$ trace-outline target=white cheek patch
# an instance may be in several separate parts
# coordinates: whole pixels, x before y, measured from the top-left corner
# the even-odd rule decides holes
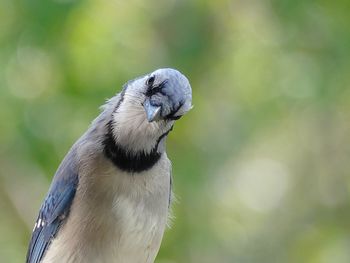
[[[169,129],[170,124],[164,125],[157,122],[148,122],[144,108],[142,105],[142,96],[137,96],[127,93],[125,93],[123,102],[114,114],[114,128],[113,126],[115,140],[119,143],[127,148],[128,150],[138,152],[151,152],[155,146],[159,137]]]

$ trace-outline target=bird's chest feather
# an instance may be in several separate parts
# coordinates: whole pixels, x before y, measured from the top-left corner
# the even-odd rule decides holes
[[[133,175],[118,171],[112,166],[107,169],[105,164],[101,170],[95,165],[94,176],[99,175],[98,180],[88,181],[92,178],[79,182],[86,185],[84,192],[77,192],[67,224],[63,226],[57,237],[53,242],[44,262],[100,262],[137,263],[141,262],[149,263],[153,262],[159,249],[164,230],[166,226],[168,214],[168,203],[170,192],[170,163],[166,157],[151,169],[141,173]],[[66,254],[69,250],[72,254]]]
[[[159,248],[167,220],[168,212],[169,188],[169,182],[170,178],[166,175],[162,178],[151,173],[143,175],[145,177],[140,177],[128,178],[129,182],[124,182],[118,185],[123,185],[124,189],[119,191],[123,194],[116,193],[113,200],[113,206],[112,210],[115,226],[116,233],[112,242],[116,244],[114,251],[117,256],[121,259],[129,258],[129,262],[153,262],[155,256]],[[134,185],[133,189],[126,189]]]

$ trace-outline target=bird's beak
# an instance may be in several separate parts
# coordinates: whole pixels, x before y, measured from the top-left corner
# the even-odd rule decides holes
[[[161,112],[161,106],[152,106],[149,100],[150,99],[146,99],[143,105],[144,107],[147,118],[148,121],[151,122],[159,120],[161,116],[160,114]]]

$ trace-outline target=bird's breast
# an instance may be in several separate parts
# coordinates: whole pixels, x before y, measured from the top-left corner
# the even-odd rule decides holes
[[[121,262],[127,258],[129,262],[153,262],[156,255],[159,249],[164,230],[165,229],[168,215],[168,203],[170,191],[170,167],[164,167],[164,160],[163,160],[153,168],[140,174],[136,174],[132,175],[127,173],[118,174],[114,180],[114,192],[112,204],[112,215],[115,231],[113,243],[115,244],[113,252],[120,261],[115,262]]]
[[[116,226],[119,230],[113,242],[116,244],[114,252],[117,258],[124,259],[128,258],[131,262],[153,262],[156,255],[159,249],[166,223],[167,218],[167,214],[166,210],[155,213],[153,208],[150,209],[143,201],[137,203],[133,200],[131,201],[126,198],[118,198],[115,204],[114,211],[116,219]]]
[[[137,174],[122,172],[113,166],[110,162],[94,164],[94,170],[85,167],[91,174],[80,178],[80,184],[86,185],[78,190],[66,223],[59,232],[56,239],[52,243],[43,263],[68,262],[78,263],[83,262],[100,262],[137,263],[141,262],[152,263],[156,257],[167,222],[170,190],[170,162],[164,155],[157,164],[147,171]]]

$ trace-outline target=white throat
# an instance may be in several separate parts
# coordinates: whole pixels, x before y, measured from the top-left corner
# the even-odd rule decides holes
[[[145,95],[139,94],[134,95],[126,92],[120,105],[113,115],[113,135],[116,143],[124,147],[128,151],[136,153],[141,151],[147,153],[151,152],[157,144],[159,140],[159,138],[169,130],[173,124],[173,121],[166,121],[148,122],[145,111],[142,104]],[[160,148],[159,151],[164,150]]]

